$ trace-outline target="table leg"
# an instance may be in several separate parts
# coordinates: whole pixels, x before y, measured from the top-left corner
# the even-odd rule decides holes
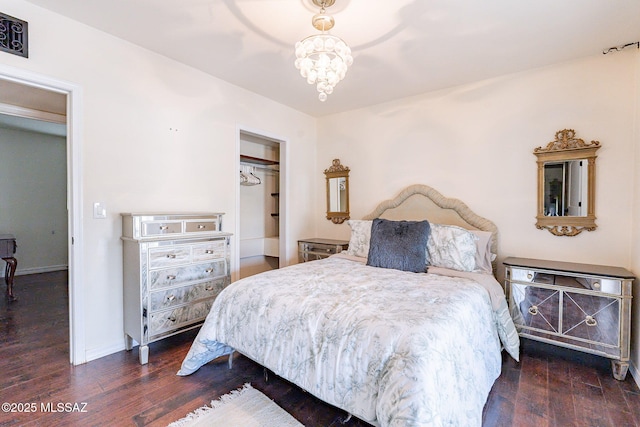
[[[3,258],[4,261],[6,261],[5,276],[5,280],[7,287],[7,297],[9,301],[13,301],[17,300],[13,292],[13,287],[14,277],[17,266],[17,259],[13,257],[9,257],[7,258]]]

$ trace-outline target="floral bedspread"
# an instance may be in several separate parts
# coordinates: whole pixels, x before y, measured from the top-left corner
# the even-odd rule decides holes
[[[370,267],[361,262],[335,256],[327,259],[299,264],[239,280],[228,287],[219,295],[183,363],[178,375],[189,375],[211,360],[236,350],[321,399],[375,425],[386,426],[481,426],[483,407],[493,383],[501,372],[501,346],[517,358],[519,342],[505,302],[494,311],[487,289],[471,279]]]

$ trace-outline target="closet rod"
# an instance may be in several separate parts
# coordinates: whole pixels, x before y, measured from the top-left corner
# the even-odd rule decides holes
[[[252,167],[256,169],[261,169],[267,171],[275,172],[279,172],[279,170],[277,169],[273,169],[272,167],[268,166],[257,165],[257,164],[249,162],[245,162],[241,161],[240,164],[243,165]]]

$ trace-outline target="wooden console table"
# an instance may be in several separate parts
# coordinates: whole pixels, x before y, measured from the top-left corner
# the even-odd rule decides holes
[[[17,266],[17,260],[14,256],[17,248],[15,237],[9,234],[0,234],[0,256],[6,263],[5,276],[5,280],[7,287],[7,298],[11,301],[15,301],[16,298],[13,292],[13,285],[14,277]]]

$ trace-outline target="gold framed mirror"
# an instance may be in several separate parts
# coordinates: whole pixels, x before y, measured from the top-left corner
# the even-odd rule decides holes
[[[587,142],[576,137],[574,129],[563,129],[555,133],[555,140],[550,142],[544,147],[538,147],[533,151],[537,157],[538,183],[536,227],[542,230],[547,230],[556,236],[574,236],[580,234],[583,230],[592,231],[596,229],[595,202],[595,168],[596,152],[600,147],[600,142],[596,141]]]
[[[324,171],[326,178],[327,209],[326,218],[336,224],[340,224],[350,218],[349,209],[349,168],[341,164],[339,159],[334,159],[331,167]]]

